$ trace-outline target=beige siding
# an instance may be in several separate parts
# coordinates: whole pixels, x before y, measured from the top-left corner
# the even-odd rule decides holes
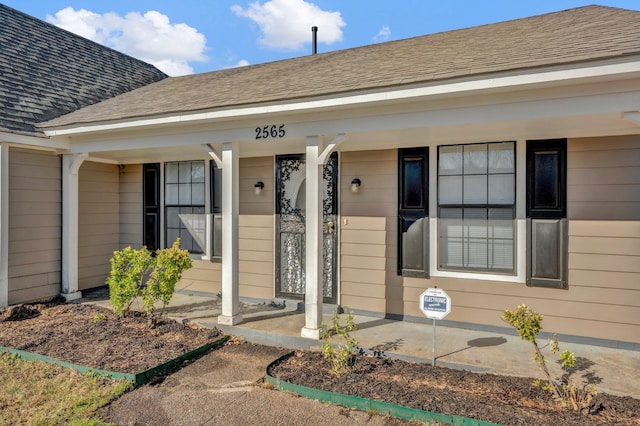
[[[110,269],[109,261],[114,251],[119,250],[119,169],[117,165],[97,163],[85,161],[79,171],[79,255],[78,264],[79,286],[80,290],[104,285]]]
[[[573,139],[568,142],[568,215],[570,219],[603,220],[640,220],[640,136],[626,136],[622,137]]]
[[[436,277],[426,279],[398,277],[396,272],[397,224],[397,157],[395,151],[379,151],[346,153],[342,154],[341,295],[341,303],[353,308],[423,318],[418,306],[419,295],[427,288],[437,286],[446,290],[452,299],[452,311],[447,320],[459,322],[497,326],[506,326],[500,317],[504,310],[525,302],[545,316],[545,331],[574,335],[634,342],[640,342],[640,149],[640,137],[617,137],[619,138],[573,140],[569,142],[568,166],[569,232],[569,288],[565,290],[529,287],[521,283]],[[349,189],[350,180],[358,176],[363,182],[360,194],[352,194]],[[372,176],[377,170],[384,177],[376,179]]]
[[[188,291],[194,291],[212,293],[217,293],[221,291],[221,263],[211,262],[207,260],[194,260],[192,268],[184,272],[181,281],[176,285],[176,289]]]
[[[258,157],[256,158],[244,158],[240,159],[239,181],[240,192],[239,207],[241,215],[268,215],[274,213],[274,157]],[[264,188],[260,195],[256,195],[254,185],[259,181],[264,182]]]
[[[397,261],[397,150],[382,150],[363,152],[346,152],[341,154],[341,185],[340,189],[341,205],[340,293],[341,304],[350,308],[379,312],[391,312],[402,313],[394,308],[402,305],[403,295],[402,280],[397,275],[395,268]],[[351,180],[356,177],[363,181],[359,193],[351,193]]]
[[[9,285],[9,303],[13,304],[53,297],[61,292],[61,161],[58,155],[49,152],[10,148],[9,155],[9,261],[8,267]]]
[[[274,157],[259,157],[257,158],[244,158],[240,160],[240,186],[239,272],[240,296],[247,297],[269,299],[274,297],[274,200],[275,196],[274,169]],[[261,180],[264,184],[264,188],[259,196],[255,194],[254,185]]]
[[[240,218],[239,241],[239,274],[240,296],[267,299],[274,298],[274,256],[273,251],[274,243],[273,214],[254,215],[242,214]]]
[[[143,241],[143,224],[142,185],[142,165],[125,165],[119,172],[119,247],[122,248],[129,246],[137,248],[141,246]]]

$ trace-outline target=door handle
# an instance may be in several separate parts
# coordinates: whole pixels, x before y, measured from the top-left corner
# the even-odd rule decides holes
[[[334,226],[335,226],[333,221],[329,221],[328,223],[327,221],[328,233],[331,234],[334,232]]]

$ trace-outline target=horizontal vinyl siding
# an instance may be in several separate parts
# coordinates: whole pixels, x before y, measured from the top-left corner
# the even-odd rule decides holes
[[[569,254],[569,288],[564,290],[528,286],[519,283],[443,277],[421,278],[398,277],[396,272],[397,226],[397,155],[395,151],[380,151],[344,153],[342,157],[341,302],[352,308],[419,318],[425,317],[419,308],[419,296],[425,289],[436,286],[447,291],[452,300],[452,310],[445,320],[456,322],[508,327],[500,317],[505,309],[512,309],[524,302],[544,315],[544,330],[556,333],[640,343],[640,204],[640,137],[634,137],[569,140],[568,167]],[[361,191],[355,195],[350,192],[350,180],[356,176],[363,181]],[[378,168],[384,177],[371,178]]]
[[[402,305],[402,292],[401,277],[397,276],[396,268],[397,258],[397,150],[382,150],[381,151],[347,152],[341,154],[341,180],[340,195],[341,199],[340,250],[340,303],[350,308],[378,312],[391,312],[394,306]],[[351,192],[351,182],[352,178],[359,178],[362,184],[358,193]]]
[[[273,214],[255,215],[241,214],[239,220],[239,274],[240,296],[265,299],[274,298],[274,256],[273,252],[274,242],[274,218]]]
[[[205,292],[215,294],[221,292],[221,273],[222,267],[221,263],[211,262],[207,260],[192,260],[193,267],[185,272],[184,270],[181,280],[176,284],[176,289],[187,291]]]
[[[97,163],[85,161],[80,168],[79,175],[79,254],[78,265],[79,289],[81,290],[104,285],[110,270],[110,259],[115,251],[119,249],[119,169],[116,165]]]
[[[239,209],[241,215],[274,215],[274,210],[275,187],[274,180],[274,157],[257,157],[255,158],[242,158],[239,162]],[[264,183],[264,188],[259,196],[255,194],[255,184],[260,181]]]
[[[567,178],[568,192],[568,215],[569,219],[594,220],[640,220],[640,136],[626,136],[622,137],[571,139],[568,144],[568,174]]]
[[[49,298],[59,294],[61,289],[61,214],[62,206],[61,183],[61,161],[58,155],[48,152],[10,148],[9,153],[9,234],[8,238],[9,256],[8,272],[9,282],[9,303],[14,304]]]
[[[143,230],[142,181],[142,165],[125,165],[119,172],[119,248],[123,248],[129,246],[136,248],[141,247],[143,240],[142,234]]]

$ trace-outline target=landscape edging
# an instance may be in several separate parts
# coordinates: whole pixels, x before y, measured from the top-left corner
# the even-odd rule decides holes
[[[31,352],[0,346],[0,352],[8,352],[16,355],[25,360],[34,361],[40,361],[61,366],[65,368],[71,368],[82,374],[90,372],[120,380],[124,379],[132,382],[135,387],[148,383],[156,374],[165,371],[182,362],[193,359],[212,349],[222,346],[228,340],[230,336],[227,335],[205,345],[183,354],[178,357],[139,373],[126,373],[99,369],[69,362],[55,358]]]
[[[316,389],[294,384],[275,377],[271,376],[270,371],[274,366],[293,355],[294,351],[281,357],[274,361],[267,367],[265,381],[271,384],[278,390],[293,392],[299,395],[307,398],[331,403],[364,411],[374,411],[379,413],[388,414],[406,420],[413,420],[425,422],[438,422],[450,425],[461,426],[501,426],[495,423],[486,422],[466,417],[432,412],[375,400],[344,394]]]

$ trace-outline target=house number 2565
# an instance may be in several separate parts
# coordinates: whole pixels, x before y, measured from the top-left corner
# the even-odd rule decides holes
[[[268,125],[261,127],[255,127],[255,139],[281,138],[285,136],[286,133],[284,124],[277,125]]]

